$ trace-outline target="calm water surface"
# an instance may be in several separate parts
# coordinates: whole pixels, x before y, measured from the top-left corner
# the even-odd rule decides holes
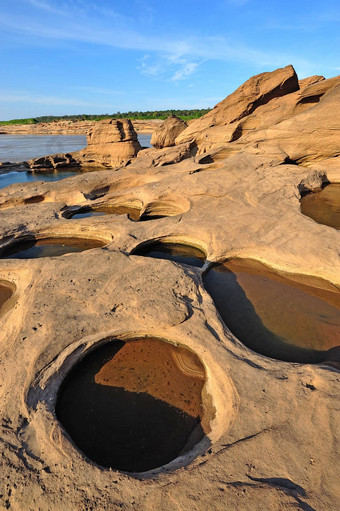
[[[57,153],[66,153],[80,150],[87,145],[86,135],[5,135],[0,135],[0,162],[17,162],[26,161],[30,159]]]
[[[1,257],[7,259],[28,259],[46,257],[60,256],[68,253],[85,251],[90,249],[104,246],[103,242],[97,240],[70,238],[45,238],[47,239],[35,240],[25,240],[14,244],[4,251]]]
[[[138,339],[130,342],[115,341],[110,342],[88,354],[73,368],[63,382],[58,395],[56,411],[57,416],[77,446],[91,459],[101,465],[130,472],[142,472],[164,465],[192,448],[204,435],[200,422],[202,414],[201,395],[205,379],[204,369],[197,356],[188,350],[156,339]]]
[[[86,146],[86,135],[75,136],[73,135],[35,136],[27,135],[0,135],[0,162],[15,162],[26,161],[32,158],[39,157],[60,152],[65,153],[79,150]],[[36,173],[18,172],[7,172],[0,175],[0,189],[15,183],[23,183],[41,181],[55,182],[68,177],[74,176],[80,169],[74,169],[62,170],[51,172]],[[143,147],[150,147],[151,134],[139,134],[139,138],[140,142]]]
[[[301,210],[304,215],[308,216],[317,222],[323,224],[339,229],[340,229],[340,184],[330,184],[320,191],[321,192],[310,193],[304,196],[301,200]]]
[[[206,258],[204,253],[196,247],[174,243],[161,242],[157,241],[158,242],[148,242],[141,245],[135,249],[132,253],[136,255],[169,260],[183,264],[199,267],[203,267]]]
[[[340,291],[320,279],[309,280],[301,276],[296,276],[297,280],[277,274],[269,268],[251,260],[233,260],[215,267],[204,276],[204,286],[211,295],[222,318],[233,334],[242,342],[253,350],[270,357],[287,361],[308,362],[320,362],[328,359],[327,351],[340,345]]]

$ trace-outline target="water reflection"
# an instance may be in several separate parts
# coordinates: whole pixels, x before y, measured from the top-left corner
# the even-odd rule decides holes
[[[156,339],[140,339],[127,342],[117,341],[110,342],[90,353],[74,367],[64,381],[59,393],[56,410],[57,416],[75,443],[88,457],[101,465],[131,472],[141,472],[164,465],[192,448],[204,435],[200,422],[203,414],[201,400],[201,395],[205,379],[205,371],[197,356],[188,350]]]
[[[340,184],[330,184],[322,190],[318,192],[306,194],[301,200],[301,211],[304,215],[308,216],[320,224],[324,224],[340,230]]]
[[[203,267],[205,260],[205,254],[199,249],[195,247],[183,244],[157,241],[158,242],[147,242],[140,245],[133,251],[133,255],[139,255],[149,257],[169,260],[180,263],[199,267]]]
[[[253,350],[270,357],[288,361],[309,362],[318,362],[327,360],[327,350],[340,345],[340,292],[319,278],[309,282],[307,278],[296,276],[296,280],[288,277],[279,275],[265,266],[251,260],[233,260],[213,268],[204,276],[204,286],[211,295],[223,320],[237,338]]]
[[[1,256],[2,258],[9,259],[28,259],[46,257],[60,256],[69,253],[76,252],[80,252],[94,248],[104,246],[104,242],[90,239],[72,238],[44,238],[46,239],[34,240],[24,240],[17,242],[5,249]]]

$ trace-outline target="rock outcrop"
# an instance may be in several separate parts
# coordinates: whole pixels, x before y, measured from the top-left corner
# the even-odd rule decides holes
[[[112,167],[116,167],[124,165],[129,162],[132,158],[136,157],[141,148],[136,132],[130,120],[126,119],[118,120],[113,119],[100,121],[88,132],[88,145],[84,150],[77,153],[73,153],[74,157],[80,161],[81,165],[86,166],[94,164]]]
[[[151,144],[156,148],[160,149],[166,147],[174,146],[176,138],[178,137],[180,133],[184,131],[187,127],[187,123],[181,119],[174,115],[167,118],[159,128],[154,131],[151,140]]]
[[[238,121],[251,114],[260,106],[268,103],[275,98],[281,97],[296,91],[299,89],[298,78],[294,69],[291,65],[286,67],[269,73],[262,73],[251,78],[225,99],[219,103],[209,112],[201,118],[194,122],[176,138],[176,144],[190,141],[194,141],[199,145],[206,144],[207,130],[215,144],[230,142],[238,138]]]

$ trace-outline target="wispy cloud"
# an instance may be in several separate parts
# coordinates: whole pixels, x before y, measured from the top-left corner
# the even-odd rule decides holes
[[[55,96],[44,96],[34,95],[28,94],[24,92],[14,92],[0,91],[0,103],[9,103],[28,102],[32,104],[48,105],[53,106],[79,106],[88,107],[111,108],[111,109],[115,106],[110,103],[100,103],[88,101],[83,101],[78,99],[72,98],[67,98]]]
[[[304,59],[298,59],[294,56],[287,54],[261,50],[245,45],[241,41],[231,40],[224,36],[191,36],[189,32],[185,37],[172,33],[157,35],[149,33],[144,33],[136,28],[134,20],[120,15],[114,11],[104,8],[97,4],[80,0],[58,4],[44,0],[26,0],[34,9],[22,13],[15,16],[7,12],[5,8],[0,8],[0,30],[24,35],[34,41],[44,41],[53,40],[55,44],[61,45],[66,42],[73,41],[111,47],[128,50],[137,50],[141,52],[147,52],[148,57],[141,61],[139,68],[141,72],[150,76],[158,76],[162,75],[164,79],[176,82],[190,77],[197,69],[201,62],[205,59],[252,64],[261,67],[267,66],[276,67],[292,62],[301,66],[313,68],[311,64]],[[235,2],[244,2],[244,0],[228,0]],[[39,9],[39,16],[34,15]]]

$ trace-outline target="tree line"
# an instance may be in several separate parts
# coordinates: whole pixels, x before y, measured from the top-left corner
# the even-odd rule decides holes
[[[180,110],[165,110],[143,111],[138,111],[118,112],[111,114],[102,114],[98,115],[92,114],[65,115],[61,116],[41,116],[33,118],[21,119],[15,119],[8,121],[0,121],[0,125],[19,124],[31,124],[55,122],[61,120],[68,121],[82,121],[80,120],[97,121],[112,118],[120,119],[123,118],[128,118],[134,120],[140,120],[165,119],[171,115],[175,115],[185,121],[198,118],[210,111],[210,109],[194,109]]]

